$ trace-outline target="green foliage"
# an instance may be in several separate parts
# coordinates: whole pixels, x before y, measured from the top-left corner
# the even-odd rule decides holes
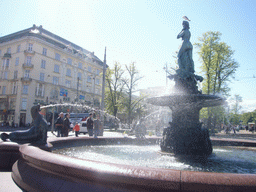
[[[219,94],[228,96],[229,88],[227,83],[234,77],[235,72],[238,67],[238,63],[232,58],[234,53],[230,46],[223,42],[220,42],[221,32],[214,32],[210,31],[205,33],[200,37],[198,39],[199,42],[194,45],[198,48],[198,53],[202,64],[201,68],[203,73],[204,78],[202,92],[208,94]],[[207,127],[209,128],[218,126],[222,119],[223,123],[223,109],[214,107],[216,108],[209,108],[201,112],[201,118],[207,119]]]
[[[221,34],[220,32],[212,32],[210,31],[203,34],[203,36],[198,38],[199,42],[194,45],[199,49],[198,53],[202,64],[201,68],[205,78],[205,80],[203,83],[203,92],[209,94],[213,94],[220,93],[227,96],[229,89],[227,83],[230,79],[234,77],[235,72],[238,67],[238,63],[232,58],[234,53],[230,46],[223,42],[220,42],[220,38]]]
[[[115,116],[115,118],[119,110],[122,110],[123,106],[122,103],[124,92],[123,94],[123,89],[124,85],[122,80],[123,78],[124,71],[121,67],[119,63],[115,63],[114,68],[112,69],[108,68],[106,72],[106,83],[105,100],[105,104],[107,112]]]
[[[240,120],[242,120],[243,124],[246,125],[250,122],[255,122],[256,120],[256,110],[252,112],[250,112],[244,113],[240,115]]]

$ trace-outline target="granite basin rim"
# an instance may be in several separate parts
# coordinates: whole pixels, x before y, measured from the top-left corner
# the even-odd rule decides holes
[[[48,185],[49,181],[38,180],[42,184],[40,189],[35,188],[39,186],[29,182],[29,178],[33,176],[33,178],[38,177],[37,172],[41,175],[41,178],[48,178],[55,179],[58,186],[59,191],[64,190],[63,186],[65,186],[66,191],[73,189],[80,191],[78,187],[89,187],[88,189],[93,189],[93,187],[103,187],[107,191],[131,191],[135,190],[140,191],[164,190],[181,191],[191,191],[195,190],[200,191],[204,191],[210,188],[214,191],[233,191],[237,189],[240,191],[256,191],[256,175],[221,173],[216,173],[185,171],[165,169],[142,167],[131,166],[115,164],[79,159],[62,155],[51,153],[29,145],[24,145],[20,147],[22,158],[15,163],[12,176],[15,182],[22,188],[29,191],[32,190],[43,191],[50,190],[46,187],[54,187]],[[95,138],[82,137],[78,138],[59,139],[51,141],[52,146],[66,144],[74,142],[79,142],[90,143],[95,141]],[[128,138],[97,138],[99,143],[108,140],[115,142],[121,141]],[[27,170],[27,174],[24,174],[18,171],[23,168]]]

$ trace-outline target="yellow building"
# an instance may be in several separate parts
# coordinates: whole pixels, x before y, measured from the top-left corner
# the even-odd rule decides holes
[[[2,60],[0,64],[0,122],[6,121],[10,123],[14,122],[17,126],[23,126],[28,123],[31,123],[32,119],[30,112],[30,108],[35,104],[39,103],[42,105],[57,103],[74,103],[78,102],[99,108],[101,98],[102,80],[101,74],[103,70],[103,62],[91,52],[42,28],[42,26],[33,25],[33,27],[6,36],[0,37],[0,56]]]

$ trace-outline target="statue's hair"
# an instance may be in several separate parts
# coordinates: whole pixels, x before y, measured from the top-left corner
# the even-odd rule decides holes
[[[184,26],[186,29],[190,29],[189,24],[189,22],[187,21],[183,21]]]

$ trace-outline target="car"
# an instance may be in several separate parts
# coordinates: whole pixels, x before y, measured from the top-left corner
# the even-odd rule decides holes
[[[85,121],[81,121],[80,124],[80,131],[79,132],[84,134],[84,136],[87,132],[88,133],[86,122],[86,119]]]
[[[75,125],[77,121],[80,125],[80,132],[85,133],[87,133],[87,127],[86,130],[82,129],[82,125],[84,125],[84,123],[89,116],[89,113],[70,113],[70,119],[69,117],[70,123],[70,129],[74,129],[73,128]]]

